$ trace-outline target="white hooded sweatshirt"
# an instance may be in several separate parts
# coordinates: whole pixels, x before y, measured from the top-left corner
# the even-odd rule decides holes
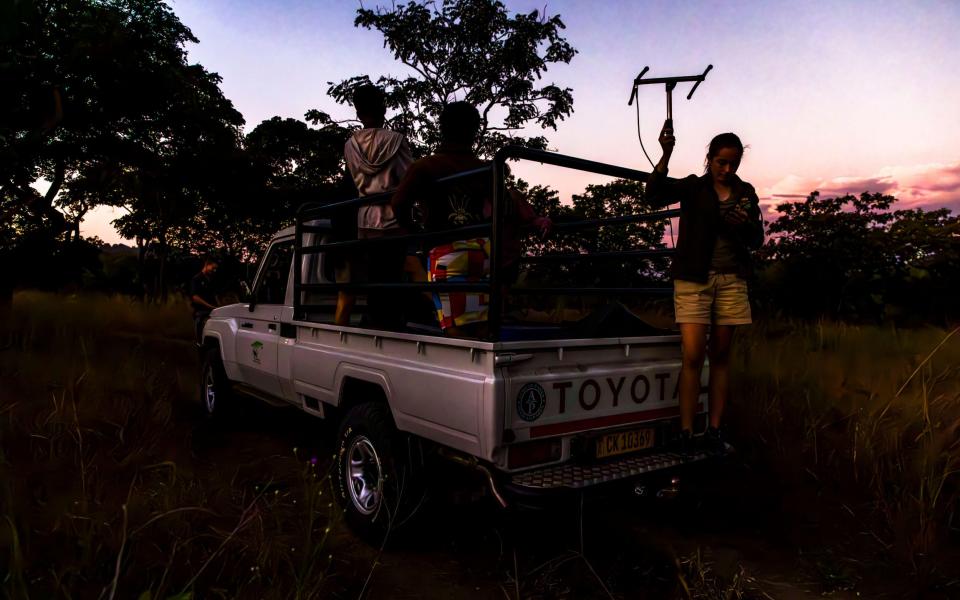
[[[361,196],[365,196],[377,194],[395,189],[412,161],[412,156],[406,140],[402,134],[382,128],[367,128],[356,131],[346,143],[344,151],[344,156],[354,182]],[[383,216],[384,205],[361,206],[358,212],[358,225],[359,229],[385,229],[398,226],[395,218],[387,220]]]

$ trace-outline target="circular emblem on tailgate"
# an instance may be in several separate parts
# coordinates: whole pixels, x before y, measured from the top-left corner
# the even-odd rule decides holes
[[[536,383],[526,383],[520,390],[517,397],[517,413],[524,421],[533,421],[539,418],[542,414],[544,410],[546,402],[546,394],[542,386]]]

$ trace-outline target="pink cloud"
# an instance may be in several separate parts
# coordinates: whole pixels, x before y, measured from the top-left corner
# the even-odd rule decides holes
[[[945,207],[960,213],[960,161],[942,164],[904,165],[884,168],[870,176],[840,176],[827,179],[821,179],[788,175],[762,191],[762,204],[766,206],[768,213],[775,213],[775,205],[794,199],[802,199],[815,190],[820,191],[821,196],[856,195],[866,191],[873,193],[878,192],[895,196],[898,200],[896,207],[901,209],[912,208],[934,209]]]
[[[897,188],[897,182],[888,177],[870,177],[866,178],[848,177],[838,177],[826,182],[819,189],[821,195],[838,196],[849,194],[857,195],[865,191],[873,193],[887,193]]]

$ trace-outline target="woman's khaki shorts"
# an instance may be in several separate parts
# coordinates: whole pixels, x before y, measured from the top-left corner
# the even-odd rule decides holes
[[[674,280],[675,319],[677,323],[683,323],[727,325],[740,325],[752,323],[750,306],[746,281],[736,275],[710,272],[707,283],[701,283],[683,280]]]

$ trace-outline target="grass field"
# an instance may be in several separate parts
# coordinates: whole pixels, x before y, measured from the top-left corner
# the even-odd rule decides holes
[[[735,367],[738,376],[731,420],[739,430],[738,438],[756,462],[764,461],[774,471],[807,483],[836,499],[860,503],[858,511],[844,503],[845,509],[883,549],[911,566],[919,576],[931,576],[960,538],[960,335],[934,328],[902,330],[891,328],[823,323],[764,323],[748,329],[739,343]]]
[[[359,547],[344,529],[326,471],[329,460],[315,424],[302,418],[264,417],[229,435],[198,419],[197,362],[186,304],[144,305],[123,298],[67,297],[21,291],[4,319],[0,347],[0,566],[6,598],[340,598],[369,594],[370,575],[382,557],[373,549]],[[811,523],[810,545],[825,548],[813,563],[828,592],[858,589],[866,564],[900,570],[918,593],[960,593],[960,335],[932,328],[915,330],[792,322],[759,324],[742,332],[738,344],[731,426],[748,465],[785,492],[776,510],[782,520]],[[499,540],[501,556],[490,573],[465,572],[450,576],[471,589],[486,576],[508,597],[593,597],[549,592],[555,580],[543,577],[568,559],[531,566],[524,577]],[[772,596],[750,592],[749,577],[718,583],[698,553],[678,557],[665,587],[693,597],[759,598]],[[639,597],[609,582],[595,584],[598,597]],[[462,544],[498,544],[477,534]]]
[[[296,442],[267,456],[252,456],[243,449],[219,448],[218,433],[197,426],[197,361],[186,304],[142,305],[120,298],[62,298],[23,292],[16,297],[3,340],[2,379],[0,496],[3,500],[0,548],[7,548],[5,591],[9,597],[135,598],[189,597],[193,590],[205,590],[201,597],[234,597],[231,590],[244,589],[252,598],[263,595],[279,580],[292,582],[275,597],[292,597],[305,590],[323,594],[328,558],[322,547],[333,513],[326,477],[293,449]],[[272,485],[274,481],[300,481],[296,489]],[[197,452],[212,446],[213,450],[197,461]]]

